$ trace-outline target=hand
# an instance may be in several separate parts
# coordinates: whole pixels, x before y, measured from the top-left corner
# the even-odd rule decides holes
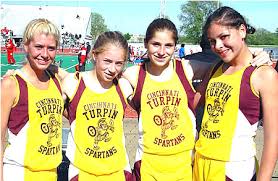
[[[255,51],[253,54],[254,57],[251,62],[250,62],[252,66],[256,66],[258,67],[262,65],[267,65],[271,66],[273,63],[270,58],[269,54],[265,51]]]

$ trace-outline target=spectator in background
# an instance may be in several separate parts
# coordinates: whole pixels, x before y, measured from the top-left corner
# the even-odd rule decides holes
[[[91,46],[89,42],[87,42],[86,45],[87,45],[86,48],[86,60],[90,59],[90,56]]]
[[[80,72],[84,72],[85,71],[86,57],[86,51],[85,42],[83,41],[82,40],[81,45],[78,55],[79,67],[78,71]]]
[[[10,31],[7,27],[3,27],[5,28],[1,29],[1,34],[4,39],[8,38],[9,32]]]
[[[181,44],[181,46],[179,50],[179,58],[181,59],[185,57],[185,52],[184,48],[185,44]]]
[[[15,60],[13,54],[16,48],[16,47],[11,38],[9,38],[6,43],[7,57],[8,64],[15,64]]]
[[[199,61],[204,62],[202,61],[209,63],[214,64],[220,61],[221,60],[217,54],[216,54],[211,50],[210,43],[205,35],[203,34],[201,38],[200,45],[200,46],[202,49],[202,51],[200,52],[195,53],[187,55],[184,57],[186,60],[195,61]]]
[[[269,55],[272,60],[273,58],[273,50],[270,50]]]

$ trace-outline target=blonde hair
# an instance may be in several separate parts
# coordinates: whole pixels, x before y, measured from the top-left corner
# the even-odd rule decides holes
[[[29,22],[25,29],[23,36],[23,41],[24,45],[28,45],[32,39],[33,39],[36,34],[40,34],[53,35],[55,39],[56,43],[56,47],[59,47],[60,33],[58,29],[53,23],[46,19],[41,18],[39,19],[35,19]]]

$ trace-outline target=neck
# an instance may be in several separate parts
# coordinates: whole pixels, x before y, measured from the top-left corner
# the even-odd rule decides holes
[[[97,75],[96,69],[93,69],[92,72],[92,76],[94,81],[99,88],[105,89],[109,89],[113,84],[112,80],[111,82],[109,82],[103,81],[99,75]]]
[[[172,70],[172,61],[169,61],[166,65],[162,66],[158,66],[151,62],[147,62],[146,64],[146,68],[148,72],[152,75],[156,76],[160,76],[171,70]]]
[[[233,66],[245,66],[249,65],[251,61],[253,58],[252,54],[248,47],[246,45],[244,46],[243,47],[237,57],[234,58],[233,61],[231,61],[230,65]]]
[[[41,70],[32,68],[32,67],[28,61],[22,68],[22,69],[27,75],[31,81],[34,81],[45,82],[49,80],[49,78],[45,71],[46,70]]]

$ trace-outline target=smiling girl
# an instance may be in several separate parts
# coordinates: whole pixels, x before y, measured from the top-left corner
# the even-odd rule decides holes
[[[62,124],[63,102],[60,85],[58,80],[55,75],[50,73],[46,70],[55,58],[57,48],[59,44],[60,35],[56,26],[46,19],[35,19],[28,24],[25,30],[23,38],[24,48],[26,55],[26,63],[22,68],[15,71],[14,75],[4,78],[1,83],[1,147],[3,152],[6,141],[6,131],[8,131],[8,144],[5,150],[3,158],[3,176],[5,181],[14,180],[28,180],[57,181],[57,176],[56,169],[62,160],[61,145],[62,147]]]
[[[258,181],[270,180],[278,157],[278,103],[277,99],[278,95],[278,73],[270,66],[266,66],[252,67],[249,62],[254,58],[245,41],[247,34],[253,31],[246,23],[242,15],[233,9],[228,7],[221,7],[208,17],[204,29],[210,42],[212,50],[223,60],[215,66],[208,77],[211,80],[202,82],[206,85],[206,91],[202,94],[205,98],[205,109],[201,129],[198,140],[195,147],[196,151],[194,166],[194,180],[198,181],[213,180],[217,181],[232,180],[248,181],[257,179]],[[264,145],[260,167],[258,172],[256,172],[256,149],[254,139],[260,117],[260,107],[262,107],[264,126]]]

